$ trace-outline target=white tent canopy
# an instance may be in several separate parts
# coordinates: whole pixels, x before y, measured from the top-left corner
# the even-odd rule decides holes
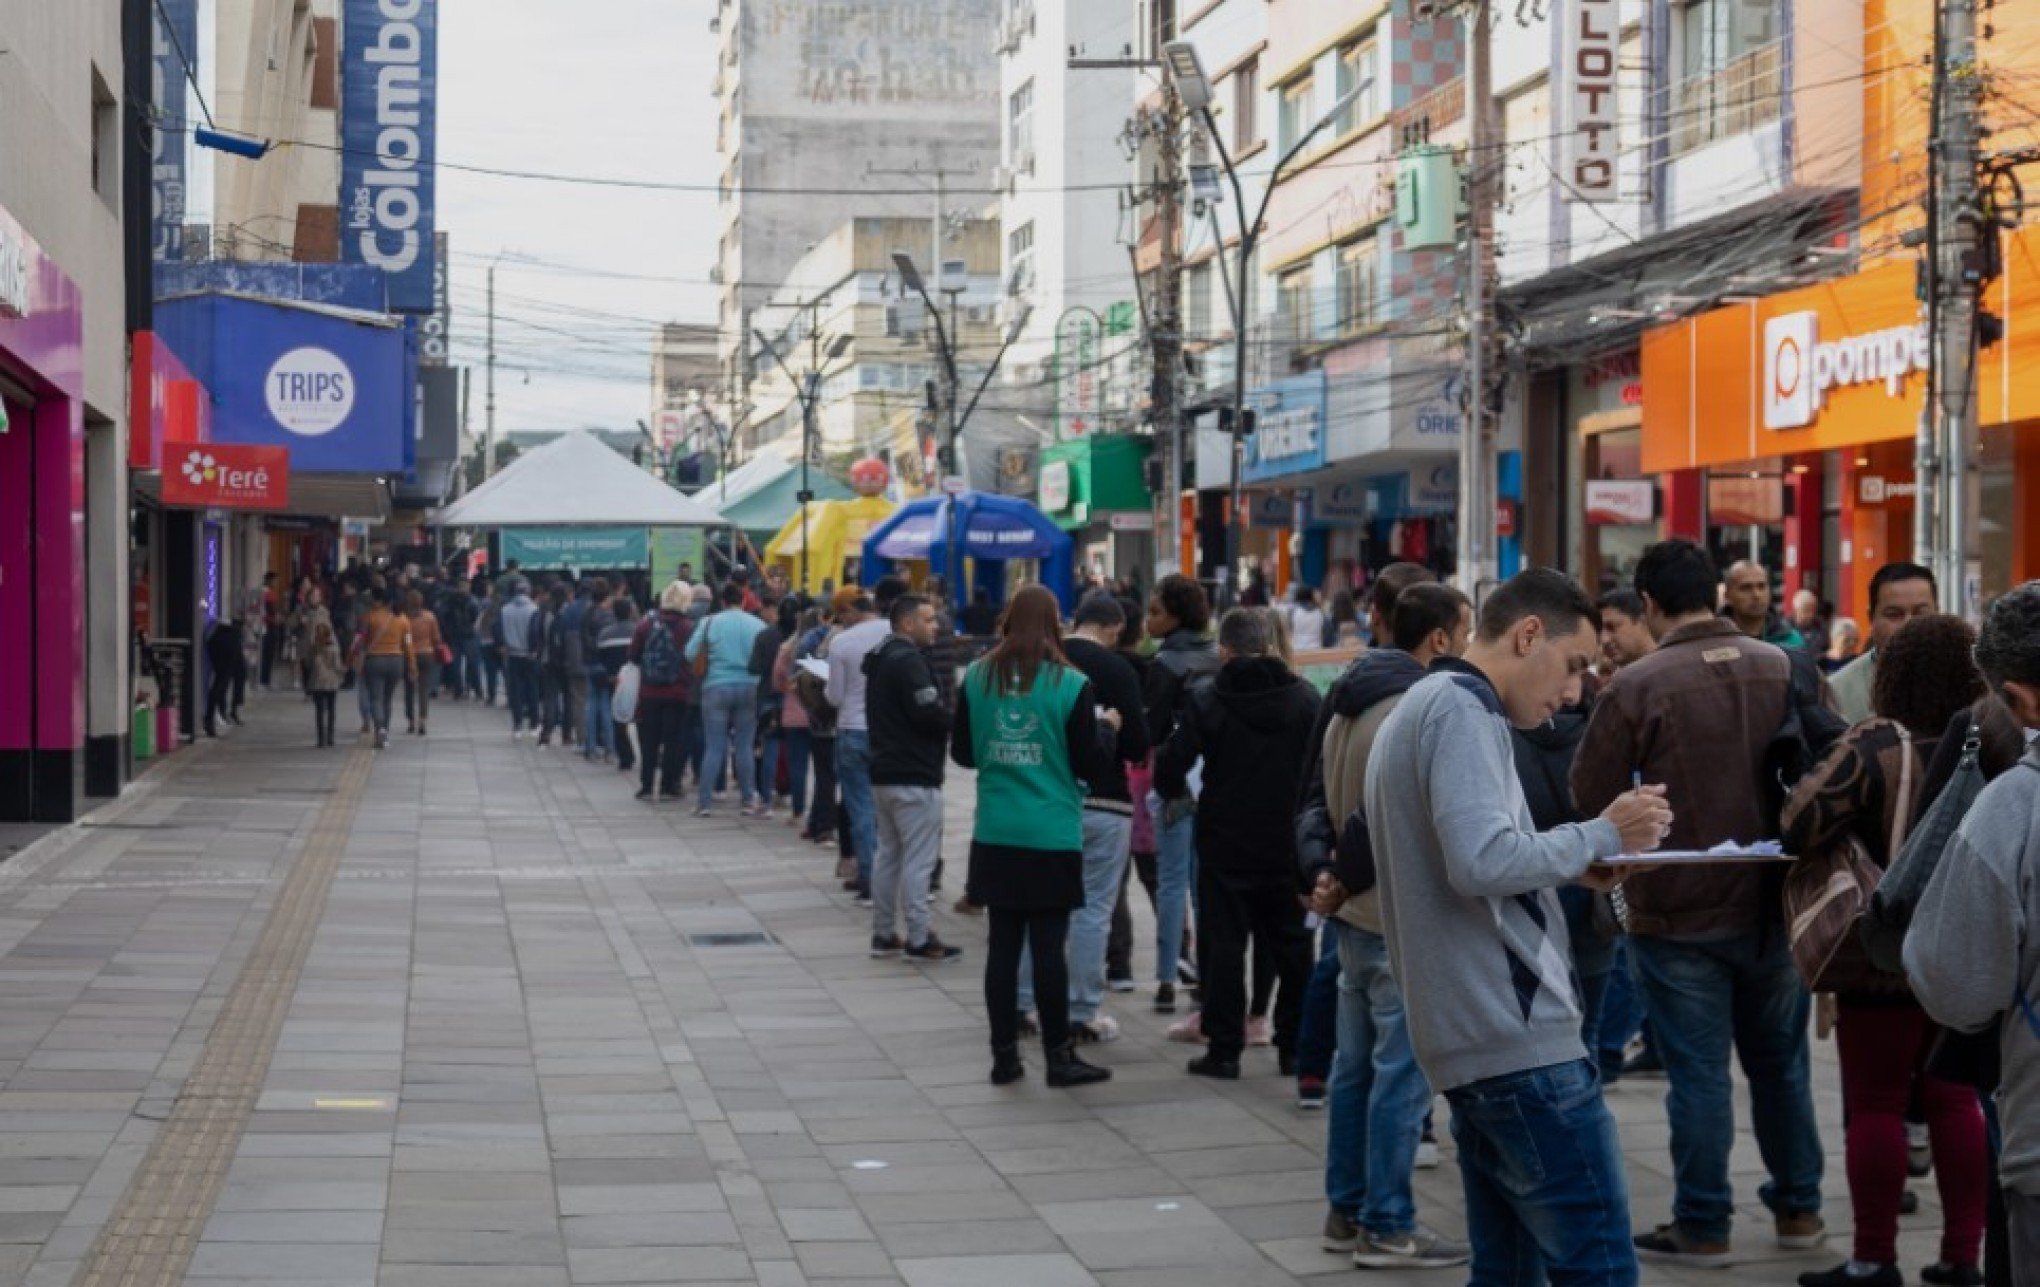
[[[724,512],[774,483],[793,471],[794,465],[772,452],[762,452],[730,472],[726,478],[707,484],[696,493],[697,498]]]
[[[433,516],[435,526],[479,528],[554,527],[721,527],[727,524],[712,508],[689,498],[638,467],[587,432],[573,432],[517,458],[500,473]]]

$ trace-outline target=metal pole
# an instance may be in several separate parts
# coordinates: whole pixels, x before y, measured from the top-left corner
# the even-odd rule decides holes
[[[493,476],[497,459],[495,378],[496,372],[496,265],[492,263],[487,272],[487,323],[485,432],[484,481]]]
[[[814,426],[815,399],[818,394],[819,373],[811,371],[808,376],[802,411],[802,447],[800,505],[801,529],[800,585],[802,594],[811,594],[809,551],[809,518],[812,495],[810,483],[810,467]]]
[[[1490,323],[1487,289],[1491,166],[1487,150],[1491,141],[1488,6],[1486,0],[1477,0],[1468,13],[1469,66],[1465,81],[1467,119],[1469,123],[1467,253],[1468,360],[1467,415],[1461,438],[1458,532],[1456,563],[1462,590],[1472,596],[1497,571],[1494,563],[1497,494],[1493,472],[1488,394]]]
[[[1976,0],[1947,0],[1942,10],[1943,50],[1935,75],[1941,86],[1943,110],[1935,129],[1939,163],[1938,276],[1943,292],[1935,338],[1940,374],[1938,393],[1942,466],[1938,473],[1940,533],[1934,547],[1935,569],[1944,603],[1956,614],[1974,619],[1977,609],[1972,565],[1977,551],[1977,482],[1972,451],[1979,426],[1976,390],[1978,262],[1983,231],[1978,189],[1981,81],[1977,57]]]

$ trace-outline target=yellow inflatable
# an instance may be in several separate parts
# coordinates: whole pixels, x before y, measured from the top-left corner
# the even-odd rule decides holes
[[[799,588],[811,595],[821,595],[824,580],[838,587],[855,583],[864,541],[871,531],[893,513],[896,506],[882,494],[889,480],[884,462],[868,460],[859,462],[851,471],[852,486],[860,493],[855,499],[810,503],[807,518],[807,583]],[[803,543],[801,514],[796,512],[765,547],[764,556],[767,565],[785,568],[790,583],[800,585]]]

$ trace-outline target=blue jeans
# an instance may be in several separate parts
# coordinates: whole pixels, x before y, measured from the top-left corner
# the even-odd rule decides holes
[[[1173,822],[1162,822],[1163,808],[1159,796],[1151,795],[1150,804],[1154,816],[1157,845],[1157,886],[1156,897],[1157,945],[1156,982],[1173,984],[1178,977],[1183,935],[1196,877],[1195,818],[1192,812]]]
[[[494,703],[498,694],[499,682],[504,681],[504,666],[505,660],[503,650],[497,646],[481,647],[482,674],[485,682],[478,683],[476,691],[481,694],[485,688],[486,701],[490,704]]]
[[[1337,1044],[1338,982],[1340,972],[1335,931],[1328,922],[1320,930],[1320,953],[1306,989],[1303,1010],[1299,1026],[1296,1059],[1298,1077],[1329,1078]]]
[[[783,727],[779,737],[784,748],[788,769],[788,779],[792,813],[798,817],[804,817],[808,810],[808,780],[811,745],[809,730],[804,727]]]
[[[1326,937],[1337,946],[1337,1043],[1328,1090],[1326,1193],[1330,1207],[1358,1221],[1369,1234],[1389,1238],[1413,1231],[1417,1220],[1410,1182],[1423,1125],[1432,1097],[1430,1086],[1415,1061],[1400,990],[1392,974],[1384,937],[1335,919],[1326,925]]]
[[[1630,940],[1669,1084],[1667,1103],[1676,1191],[1672,1214],[1685,1232],[1699,1240],[1728,1240],[1734,1204],[1728,1166],[1734,1131],[1731,1047],[1738,1056],[1750,1088],[1753,1129],[1770,1179],[1759,1191],[1764,1204],[1777,1214],[1819,1212],[1823,1156],[1810,1095],[1808,1028],[1810,998],[1796,971],[1785,935],[1779,930],[1693,944],[1646,936]]]
[[[1612,967],[1607,977],[1606,989],[1601,1001],[1598,1032],[1588,1044],[1599,1060],[1605,1080],[1620,1073],[1625,1047],[1644,1025],[1644,1003],[1636,977],[1633,955],[1626,937],[1617,940]]]
[[[530,657],[506,656],[505,661],[505,684],[514,733],[528,727],[535,729],[540,725],[540,696],[538,666]]]
[[[868,731],[838,728],[836,747],[838,782],[858,870],[858,879],[865,889],[869,889],[876,846],[876,827],[875,804],[871,779],[871,757]]]
[[[1447,1092],[1465,1192],[1471,1256],[1468,1287],[1585,1287],[1632,1287],[1640,1272],[1631,1239],[1626,1182],[1615,1123],[1603,1100],[1600,1081],[1589,1061],[1578,1060],[1479,1081]]]
[[[1082,813],[1084,905],[1071,913],[1065,956],[1069,970],[1069,1022],[1089,1024],[1096,1018],[1106,991],[1106,949],[1112,914],[1130,855],[1132,816],[1087,808]],[[1020,970],[1019,1003],[1021,1011],[1033,1010],[1031,947],[1023,949]]]
[[[609,754],[614,740],[614,728],[612,707],[613,693],[604,669],[591,667],[588,679],[588,697],[585,710],[583,736],[583,757],[592,760]]]
[[[703,768],[698,781],[698,807],[709,810],[713,802],[710,765],[719,772],[735,750],[737,780],[744,808],[752,807],[756,796],[755,769],[753,750],[756,733],[756,706],[755,689],[749,681],[708,686],[703,690],[701,704],[705,741]]]

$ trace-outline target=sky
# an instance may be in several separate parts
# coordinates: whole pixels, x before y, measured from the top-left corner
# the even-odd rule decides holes
[[[708,280],[717,240],[714,72],[718,38],[707,28],[716,0],[441,0],[438,227],[451,237],[454,362],[472,367],[472,430],[483,432],[487,268],[497,262],[497,433],[594,427],[627,431],[650,411],[650,351],[655,328],[661,321],[713,321],[716,295]],[[653,192],[472,174],[453,164],[698,185],[692,192]]]

